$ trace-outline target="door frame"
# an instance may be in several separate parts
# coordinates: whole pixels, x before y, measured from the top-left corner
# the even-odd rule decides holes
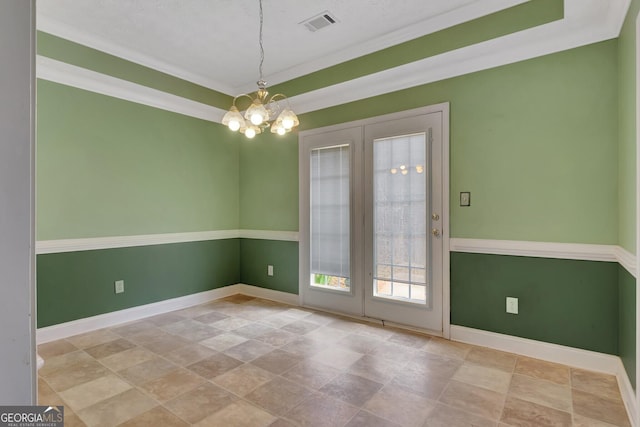
[[[450,166],[449,162],[450,132],[450,104],[446,102],[408,110],[402,111],[324,127],[312,129],[300,132],[298,138],[299,146],[303,137],[322,132],[336,131],[357,126],[364,126],[387,120],[393,120],[415,115],[419,115],[440,112],[442,116],[442,243],[442,336],[448,339],[450,335]],[[308,282],[308,278],[304,277],[304,267],[308,262],[308,255],[304,249],[309,247],[307,225],[304,214],[309,209],[304,204],[304,193],[309,190],[303,185],[299,185],[299,282],[298,286],[299,296],[299,304],[303,305],[305,288],[304,284]],[[304,151],[299,149],[299,166],[304,162]],[[299,183],[303,182],[302,175],[299,175]],[[435,332],[429,330],[430,335]]]

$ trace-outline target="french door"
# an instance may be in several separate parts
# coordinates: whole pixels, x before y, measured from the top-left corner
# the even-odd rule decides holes
[[[335,127],[304,132],[300,136],[300,287],[303,305],[359,316],[364,316],[435,331],[443,331],[443,235],[449,236],[443,224],[443,141],[444,112],[421,109]]]

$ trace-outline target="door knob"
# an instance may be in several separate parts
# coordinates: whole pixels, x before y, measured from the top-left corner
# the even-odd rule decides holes
[[[435,228],[433,229],[432,230],[432,235],[436,237],[439,237],[440,236],[440,232],[439,229]]]

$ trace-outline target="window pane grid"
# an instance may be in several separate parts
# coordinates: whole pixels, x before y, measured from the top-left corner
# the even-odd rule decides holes
[[[428,294],[427,271],[427,244],[428,240],[426,216],[427,211],[426,148],[426,134],[421,134],[403,136],[374,140],[374,174],[373,178],[374,240],[374,296],[395,299],[418,303],[426,304]]]

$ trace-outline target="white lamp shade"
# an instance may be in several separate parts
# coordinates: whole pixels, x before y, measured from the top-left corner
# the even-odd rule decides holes
[[[283,135],[285,134],[289,131],[282,126],[282,123],[279,119],[275,121],[271,127],[271,133],[276,133],[274,134]]]
[[[291,109],[287,107],[279,114],[277,121],[281,123],[283,127],[287,130],[289,130],[299,125],[299,121],[295,113]]]
[[[269,120],[269,115],[267,110],[259,99],[255,99],[250,107],[246,110],[245,114],[245,118],[251,121],[251,123],[257,126],[264,122]]]
[[[237,131],[241,129],[246,127],[245,121],[241,114],[238,110],[234,104],[230,109],[223,117],[222,124],[229,127],[229,129],[233,131]]]

